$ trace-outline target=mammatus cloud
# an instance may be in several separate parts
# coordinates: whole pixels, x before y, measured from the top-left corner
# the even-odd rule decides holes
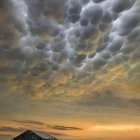
[[[22,132],[22,128],[28,128],[32,126],[35,130],[43,127],[59,137],[65,138],[66,137],[71,138],[69,132],[73,132],[80,135],[85,136],[84,126],[89,125],[88,119],[92,120],[90,124],[98,122],[104,123],[121,121],[126,123],[131,122],[132,124],[139,121],[140,77],[140,56],[139,52],[140,48],[139,43],[140,38],[139,17],[139,5],[138,1],[125,1],[115,0],[93,1],[80,1],[73,0],[65,1],[59,0],[55,1],[31,0],[20,0],[22,9],[19,9],[16,0],[3,1],[3,3],[0,7],[0,84],[0,102],[1,118],[9,120],[9,116],[19,126],[18,128],[8,127],[2,127],[0,132],[9,134],[9,132],[18,133]],[[63,122],[54,122],[60,118],[73,123],[63,126]],[[48,126],[44,125],[43,120],[47,120],[51,125]],[[86,120],[82,127],[83,120],[81,122],[82,117]],[[70,118],[78,120],[74,122]],[[81,121],[79,125],[74,124]],[[55,8],[58,12],[53,12]],[[42,120],[41,122],[34,120]],[[6,17],[1,15],[8,15]],[[60,125],[53,125],[54,123]],[[54,6],[57,5],[58,9]],[[23,18],[21,20],[21,14]],[[92,136],[94,134],[92,130]]]
[[[135,92],[139,91],[139,61],[140,57],[139,52],[140,48],[139,44],[140,36],[140,17],[139,13],[140,9],[139,0],[133,0],[82,0],[57,0],[50,1],[28,0],[21,0],[20,2],[16,0],[1,1],[1,14],[0,23],[1,27],[0,44],[0,86],[2,94],[18,94],[22,94],[32,99],[74,100],[97,93],[102,93],[110,88],[112,89],[116,87],[120,93],[116,92],[114,96],[134,98],[140,98],[139,94],[132,94]],[[3,16],[5,12],[7,16]]]
[[[48,129],[49,128],[56,130],[83,130],[81,128],[75,127],[71,127],[58,125],[48,125]]]

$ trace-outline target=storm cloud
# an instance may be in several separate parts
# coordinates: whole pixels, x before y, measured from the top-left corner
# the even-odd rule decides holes
[[[1,0],[0,3],[0,109],[4,118],[6,113],[11,114],[25,112],[31,114],[31,109],[36,115],[36,111],[43,115],[56,114],[71,114],[72,109],[77,113],[76,109],[79,108],[82,113],[86,110],[88,115],[88,108],[95,110],[96,107],[102,110],[106,107],[113,109],[114,108],[120,109],[121,111],[130,108],[132,112],[135,111],[138,113],[140,96],[140,52],[140,4],[139,0],[19,0]],[[21,124],[26,124],[44,126],[45,123],[27,118],[23,121],[19,118],[17,118],[16,123]],[[49,127],[56,130],[70,130],[72,127],[50,125]],[[60,108],[65,108],[64,113],[57,107],[56,102]],[[3,131],[7,128],[1,128]],[[66,104],[67,109],[63,105]]]
[[[125,69],[125,65],[133,65],[133,61],[137,64],[139,59],[133,57],[139,48],[139,26],[140,18],[138,11],[140,10],[136,3],[139,3],[136,1],[118,1],[114,0],[112,1],[108,0],[102,1],[83,1],[81,0],[77,1],[73,0],[65,1],[37,1],[26,1],[22,0],[19,4],[16,0],[9,0],[11,1],[2,2],[1,9],[3,13],[6,12],[11,19],[9,23],[9,18],[1,20],[2,33],[0,46],[1,54],[0,72],[1,76],[1,83],[3,86],[2,92],[14,93],[19,91],[24,93],[31,98],[37,99],[46,96],[55,96],[58,92],[57,88],[59,88],[59,94],[65,97],[69,96],[70,93],[74,97],[74,92],[81,86],[81,82],[84,83],[82,95],[84,95],[86,91],[93,92],[88,89],[98,80],[98,74],[104,76],[109,74],[111,69],[113,69],[119,65]],[[132,68],[128,67],[124,74],[125,76]],[[81,73],[88,76],[81,81],[82,76]],[[95,77],[92,81],[90,77]],[[91,81],[89,85],[86,81]],[[22,5],[22,9],[18,7]],[[105,83],[107,79],[103,79]],[[10,25],[5,27],[8,23]],[[9,7],[10,3],[12,7]],[[11,10],[11,13],[7,10]],[[118,78],[122,78],[118,76]]]

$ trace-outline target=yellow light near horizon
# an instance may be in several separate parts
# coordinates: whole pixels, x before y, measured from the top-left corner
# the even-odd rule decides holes
[[[135,130],[140,131],[140,125],[95,125],[97,126],[93,126],[93,127],[89,129],[92,131],[126,131]]]

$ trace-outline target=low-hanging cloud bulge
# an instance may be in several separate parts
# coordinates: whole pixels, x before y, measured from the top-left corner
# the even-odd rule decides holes
[[[69,130],[83,130],[81,128],[75,127],[64,126],[56,125],[49,125],[48,128],[56,130],[64,130],[62,131]]]
[[[41,126],[46,125],[42,122],[30,120],[13,120],[13,122],[14,122],[26,125],[37,125]]]
[[[0,131],[3,132],[21,132],[25,130],[24,128],[20,128],[8,127],[2,126],[4,127],[0,127]]]
[[[58,0],[53,0],[49,1],[43,0],[2,0],[0,6],[0,77],[0,87],[3,94],[21,93],[34,99],[42,99],[42,97],[48,99],[61,99],[70,100],[75,99],[80,96],[86,96],[90,94],[103,92],[109,88],[114,89],[116,86],[120,92],[115,93],[119,96],[134,98],[140,98],[139,94],[136,94],[139,89],[139,81],[140,75],[139,73],[140,47],[139,43],[140,39],[140,4],[138,0]]]

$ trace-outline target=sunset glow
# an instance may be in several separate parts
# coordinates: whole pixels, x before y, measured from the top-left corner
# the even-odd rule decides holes
[[[140,140],[140,0],[0,0],[0,140],[9,140],[27,130],[32,130],[41,131],[49,133],[60,140]]]

